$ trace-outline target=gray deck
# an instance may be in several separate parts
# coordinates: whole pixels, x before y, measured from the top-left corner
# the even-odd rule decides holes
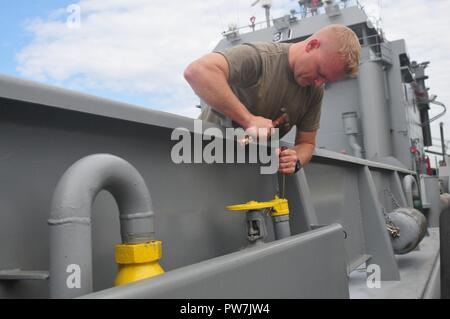
[[[412,252],[406,255],[400,255],[396,256],[400,272],[401,281],[381,281],[381,288],[368,288],[366,282],[366,276],[365,267],[353,271],[350,275],[349,281],[350,299],[407,299],[432,298],[440,298],[435,294],[439,292],[439,285],[435,284],[439,282],[439,270],[439,228],[429,228],[429,236],[425,237],[419,246],[419,249]]]

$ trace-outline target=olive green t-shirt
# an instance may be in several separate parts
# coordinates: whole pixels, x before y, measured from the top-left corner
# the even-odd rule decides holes
[[[319,127],[323,91],[323,87],[318,88],[314,86],[301,87],[295,82],[293,73],[288,62],[288,51],[290,44],[282,43],[270,43],[256,42],[254,43],[247,43],[215,52],[222,54],[228,62],[229,68],[229,77],[228,82],[233,92],[252,114],[274,120],[280,116],[282,107],[286,108],[289,118],[289,125],[280,126],[280,137],[284,135],[296,124],[298,131],[316,131]],[[199,118],[206,121],[227,126],[227,118],[223,115],[206,104]],[[237,125],[228,119],[228,123],[236,127]]]

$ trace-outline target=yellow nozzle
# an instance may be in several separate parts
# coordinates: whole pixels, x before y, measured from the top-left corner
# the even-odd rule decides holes
[[[116,261],[119,265],[119,270],[114,285],[117,286],[131,283],[136,281],[153,277],[165,273],[158,261],[162,256],[162,241],[153,241],[151,242],[136,244],[121,244],[116,246],[115,253],[115,257]]]

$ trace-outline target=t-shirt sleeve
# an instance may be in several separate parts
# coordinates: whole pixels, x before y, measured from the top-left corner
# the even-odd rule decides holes
[[[308,109],[304,115],[299,120],[296,124],[298,131],[312,132],[318,130],[320,126],[320,118],[322,105],[323,93],[323,86],[319,89],[314,89],[311,95],[308,105]]]
[[[262,60],[257,50],[253,46],[246,44],[241,45],[214,52],[224,55],[229,67],[229,82],[241,88],[247,88],[257,83],[262,71]]]

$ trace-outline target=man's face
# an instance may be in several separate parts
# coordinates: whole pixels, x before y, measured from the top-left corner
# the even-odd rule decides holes
[[[328,82],[335,82],[345,77],[345,64],[343,58],[338,53],[333,50],[328,50],[322,46],[313,43],[311,47],[307,48],[299,58],[294,68],[294,74],[296,82],[303,87],[314,85],[314,86],[319,87]]]

